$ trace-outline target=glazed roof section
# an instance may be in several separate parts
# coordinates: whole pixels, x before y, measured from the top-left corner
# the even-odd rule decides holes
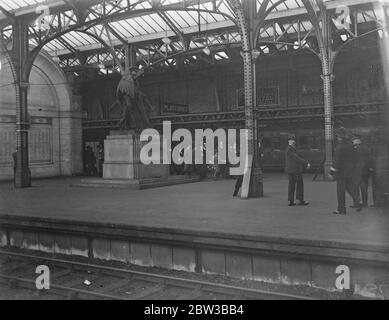
[[[76,4],[82,4],[89,8],[89,12],[86,18],[86,22],[95,20],[102,16],[104,10],[106,14],[125,12],[131,6],[131,10],[138,14],[129,14],[94,25],[89,30],[113,47],[122,43],[139,43],[176,36],[178,31],[185,35],[198,33],[207,38],[206,44],[223,44],[225,40],[213,34],[215,30],[234,27],[234,23],[231,19],[234,15],[226,1],[196,0],[185,10],[166,10],[162,12],[150,12],[155,1],[165,7],[186,2],[182,0],[117,0],[105,1],[105,8],[100,4],[104,1],[90,0],[74,0]],[[302,19],[298,22],[285,19],[292,16],[300,16],[307,13],[301,0],[270,0],[267,9],[272,11],[266,19],[283,22],[270,24],[261,29],[260,38],[267,39],[273,39],[281,34],[296,33],[298,29],[304,32],[308,32],[313,28],[308,18]],[[44,46],[46,50],[53,55],[62,55],[71,54],[72,50],[83,51],[88,51],[102,48],[102,44],[93,37],[79,32],[70,32]],[[38,6],[47,6],[51,12],[59,8],[69,7],[70,0],[0,0],[0,20],[7,18],[7,12],[17,16],[36,12]],[[76,24],[77,20],[73,10],[60,9],[66,12],[61,16],[54,14],[47,18],[50,25],[55,27],[61,24]],[[325,5],[329,8],[335,8],[342,5],[356,5],[379,1],[361,0],[326,0]],[[357,22],[366,22],[374,20],[380,13],[373,9],[357,14]],[[204,47],[204,43],[194,41],[190,41],[189,48],[194,49]],[[229,35],[232,42],[240,42],[240,35],[236,32]],[[170,45],[181,51],[183,45],[179,40]],[[31,24],[30,29],[34,32],[38,32],[37,24]],[[4,28],[3,33],[6,38],[12,31]],[[32,45],[37,45],[36,40],[32,37],[30,41]],[[263,0],[252,0],[257,2],[259,7]],[[215,3],[217,7],[217,13],[209,12],[215,9]]]

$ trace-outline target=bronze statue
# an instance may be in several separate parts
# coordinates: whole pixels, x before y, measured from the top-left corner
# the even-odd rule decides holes
[[[141,90],[137,78],[144,73],[143,69],[140,70],[134,67],[124,72],[118,86],[116,95],[117,99],[110,109],[110,115],[112,110],[116,109],[119,114],[112,113],[112,116],[119,116],[120,118],[119,124],[120,130],[128,130],[133,129],[137,132],[140,132],[144,129],[151,127],[149,113],[150,115],[151,104],[145,95]]]

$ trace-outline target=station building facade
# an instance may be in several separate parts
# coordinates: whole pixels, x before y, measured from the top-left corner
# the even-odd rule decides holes
[[[95,149],[118,124],[110,109],[115,101],[116,88],[121,76],[96,74],[80,80],[71,73],[66,74],[50,56],[42,51],[36,59],[30,76],[29,101],[28,111],[30,117],[29,140],[29,155],[32,177],[65,176],[83,174],[83,151],[88,144]],[[310,160],[316,170],[324,157],[323,89],[320,62],[312,53],[265,56],[257,60],[256,106],[259,136],[263,144],[265,169],[282,171],[284,160],[283,150],[286,146],[288,134],[293,133],[298,137],[298,147],[303,155]],[[186,65],[147,70],[140,80],[141,87],[153,106],[152,123],[158,129],[164,120],[171,120],[174,127],[197,128],[244,128],[244,102],[242,64],[238,54],[225,61],[206,62],[202,60]],[[335,63],[334,96],[335,127],[343,126],[355,133],[364,135],[368,141],[375,133],[386,134],[388,119],[388,97],[385,79],[385,69],[379,45],[360,40],[339,54]],[[0,180],[10,180],[13,175],[13,163],[12,154],[15,150],[15,102],[16,97],[9,65],[3,56],[0,81],[0,136],[2,141],[0,151]],[[383,157],[387,159],[388,142],[382,139],[379,143]]]

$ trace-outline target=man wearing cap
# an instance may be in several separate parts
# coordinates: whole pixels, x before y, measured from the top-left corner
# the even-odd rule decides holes
[[[337,214],[346,214],[346,200],[345,195],[347,191],[353,199],[354,204],[353,206],[359,211],[361,210],[361,206],[357,190],[357,186],[355,176],[356,169],[355,160],[355,155],[353,147],[346,129],[342,127],[337,131],[338,142],[339,142],[336,148],[333,166],[331,169],[331,175],[336,176],[337,184],[337,196],[338,206],[337,210],[332,213]]]
[[[355,174],[356,192],[359,194],[360,191],[362,198],[362,206],[367,208],[368,204],[368,182],[369,178],[372,173],[373,169],[372,161],[369,150],[362,142],[359,136],[354,136],[352,140],[353,145],[354,149],[355,161],[355,171],[354,176]]]
[[[296,190],[296,198],[299,202],[298,205],[308,205],[309,203],[304,200],[304,190],[303,179],[302,174],[304,165],[305,167],[310,168],[310,163],[298,155],[296,148],[296,140],[295,136],[290,135],[288,138],[288,145],[285,152],[286,161],[285,166],[285,171],[288,175],[289,179],[288,192],[288,196],[289,206],[294,206],[295,192]]]

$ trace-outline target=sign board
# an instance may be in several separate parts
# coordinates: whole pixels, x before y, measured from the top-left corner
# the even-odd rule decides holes
[[[279,104],[279,87],[266,87],[262,88],[259,88],[257,92],[257,104],[258,106],[277,105]]]
[[[257,91],[257,97],[256,106],[270,106],[279,105],[279,87],[274,86],[276,87],[268,87],[258,88]],[[244,95],[244,89],[237,89],[237,101],[238,109],[244,107],[245,102]]]
[[[171,103],[164,103],[162,109],[162,113],[165,114],[188,114],[189,112],[189,106],[187,105]]]

